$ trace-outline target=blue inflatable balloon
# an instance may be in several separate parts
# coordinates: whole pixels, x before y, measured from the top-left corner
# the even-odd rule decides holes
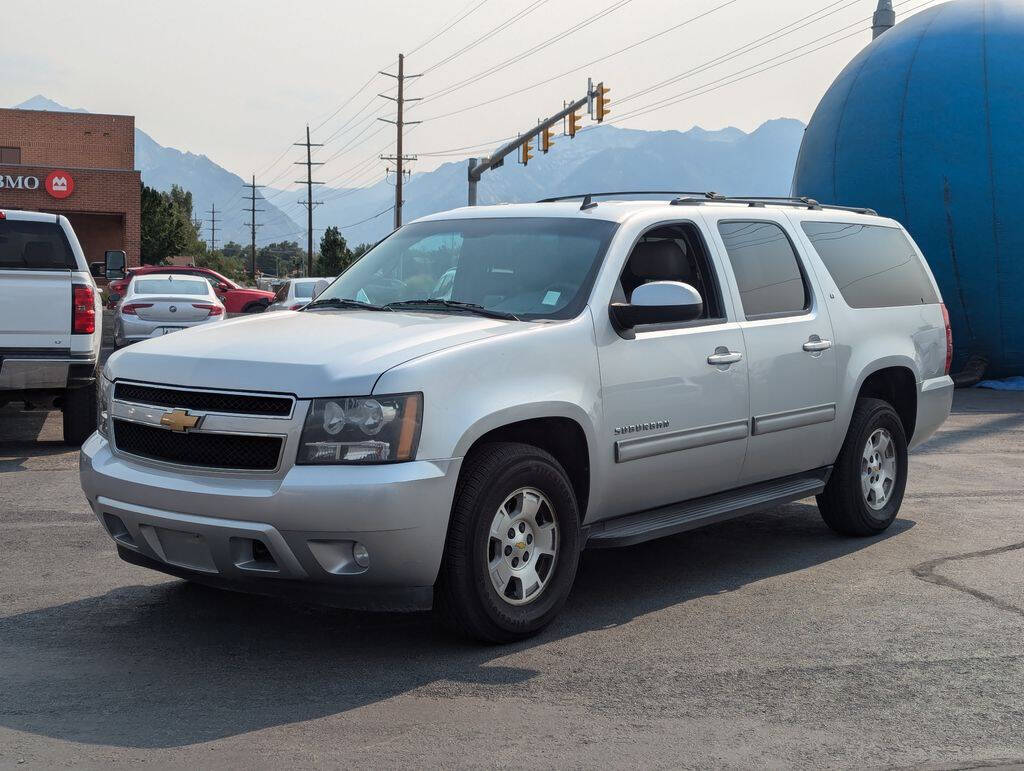
[[[868,206],[903,223],[922,249],[939,284],[953,324],[955,352],[954,371],[975,353],[989,359],[988,376],[1024,374],[1024,193],[1024,4],[1018,0],[954,0],[909,17],[873,41],[843,70],[822,99],[807,128],[797,162],[793,193],[826,202]]]

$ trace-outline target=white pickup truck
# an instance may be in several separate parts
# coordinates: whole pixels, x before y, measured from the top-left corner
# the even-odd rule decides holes
[[[96,427],[96,383],[102,331],[102,302],[78,240],[68,219],[60,215],[0,209],[0,406],[13,401],[56,404],[62,409],[64,440],[69,444],[79,446]]]

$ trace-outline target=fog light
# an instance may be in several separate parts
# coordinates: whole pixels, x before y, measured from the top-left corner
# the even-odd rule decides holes
[[[369,554],[367,549],[362,543],[356,542],[353,547],[353,556],[357,565],[363,568],[369,567]]]

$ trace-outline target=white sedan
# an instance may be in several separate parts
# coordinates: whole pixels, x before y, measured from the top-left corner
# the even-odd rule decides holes
[[[129,343],[162,336],[172,332],[201,325],[223,321],[225,317],[225,310],[207,279],[177,274],[150,274],[133,277],[116,310],[113,328],[115,347],[121,347]]]

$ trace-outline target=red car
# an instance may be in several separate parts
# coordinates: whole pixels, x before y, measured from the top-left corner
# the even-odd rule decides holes
[[[224,305],[227,313],[262,313],[274,299],[274,293],[260,290],[241,287],[217,272],[204,267],[152,266],[147,265],[128,269],[126,278],[110,281],[108,307],[113,309],[118,299],[123,296],[132,277],[152,273],[168,273],[198,276],[208,279],[218,297]]]

